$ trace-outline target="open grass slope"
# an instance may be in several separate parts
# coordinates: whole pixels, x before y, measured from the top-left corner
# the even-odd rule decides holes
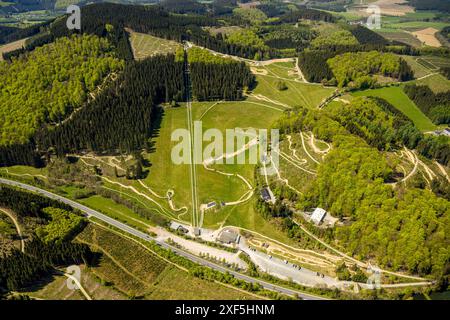
[[[383,98],[389,102],[403,113],[412,120],[419,130],[424,131],[430,131],[436,129],[436,125],[433,124],[430,119],[425,116],[422,112],[408,97],[403,91],[402,87],[388,87],[379,89],[374,89],[363,91],[356,92],[352,95],[359,96],[373,96]]]
[[[270,74],[266,75],[257,75],[256,77],[258,84],[256,88],[252,91],[256,95],[262,95],[268,97],[273,100],[280,102],[289,106],[289,107],[302,106],[309,108],[316,108],[327,97],[331,95],[335,88],[327,88],[319,85],[302,83],[288,78],[282,78]],[[284,82],[287,88],[286,90],[279,90],[276,83],[281,81]]]
[[[164,54],[175,53],[177,49],[182,45],[176,42],[152,36],[148,34],[138,33],[131,30],[128,30],[130,37],[129,37],[134,57],[137,60],[141,60],[148,57],[160,54]]]

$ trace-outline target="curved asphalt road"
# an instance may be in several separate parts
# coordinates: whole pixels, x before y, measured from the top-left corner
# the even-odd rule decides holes
[[[227,272],[239,279],[252,283],[257,283],[266,289],[289,295],[296,295],[305,300],[327,300],[327,298],[308,294],[269,283],[265,281],[253,278],[235,271],[216,264],[175,247],[161,241],[159,241],[147,234],[118,221],[108,216],[83,205],[79,203],[40,188],[19,182],[2,178],[0,178],[0,183],[6,184],[24,189],[41,194],[47,197],[64,203],[83,212],[89,217],[94,217],[103,221],[123,231],[147,241],[153,241],[158,245],[166,249],[172,250],[179,255],[199,264],[221,272]]]

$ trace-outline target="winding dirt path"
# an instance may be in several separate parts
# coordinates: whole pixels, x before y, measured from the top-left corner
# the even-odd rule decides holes
[[[301,141],[302,139],[302,145],[305,152],[311,160],[318,164],[320,164],[320,162],[316,160],[316,159],[312,157],[310,153],[308,151],[305,145],[304,138],[302,131],[300,131]]]

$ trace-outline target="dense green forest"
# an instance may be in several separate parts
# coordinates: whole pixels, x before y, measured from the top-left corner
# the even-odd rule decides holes
[[[409,97],[422,111],[425,114],[436,124],[450,124],[450,91],[435,93],[427,86],[411,84],[404,87],[404,91]]]
[[[46,45],[16,59],[11,63],[4,62],[0,63],[0,73],[2,80],[0,84],[0,145],[9,145],[17,143],[25,143],[43,123],[58,123],[69,113],[83,104],[88,98],[88,93],[93,91],[109,73],[119,71],[122,67],[122,63],[116,58],[108,41],[94,36],[86,35],[59,39],[52,44]]]
[[[418,10],[432,10],[441,11],[449,13],[450,11],[450,3],[446,0],[408,0],[409,4],[416,8]]]
[[[339,30],[328,34],[324,34],[320,35],[314,39],[311,43],[311,49],[316,50],[324,49],[329,50],[336,46],[353,46],[358,45],[358,41],[354,35],[350,31],[344,30]]]
[[[402,270],[423,275],[431,273],[436,276],[442,275],[450,257],[448,246],[450,204],[448,200],[438,197],[428,190],[416,189],[394,188],[386,183],[391,177],[393,170],[383,153],[370,146],[362,139],[351,134],[336,121],[328,117],[325,111],[302,111],[286,114],[277,124],[284,133],[296,132],[300,130],[312,130],[317,137],[333,143],[333,149],[327,156],[325,162],[319,166],[317,177],[308,190],[297,202],[299,209],[308,209],[316,207],[324,207],[334,216],[351,218],[352,222],[349,226],[338,227],[334,235],[349,252],[359,258],[374,259],[381,265],[396,270]]]
[[[0,187],[0,206],[9,208],[17,214],[19,218],[26,217],[32,217],[46,219],[47,215],[43,213],[43,209],[48,207],[59,208],[68,211],[72,211],[71,207],[61,202],[33,193],[27,192],[2,184]]]
[[[355,38],[357,39],[360,44],[376,44],[387,45],[390,43],[384,37],[373,31],[365,27],[358,25],[356,26],[351,28],[350,31]]]
[[[25,254],[18,250],[7,256],[0,257],[0,287],[8,291],[17,291],[39,280],[55,271],[55,267],[59,267],[83,263],[89,265],[95,256],[88,246],[84,244],[69,242],[54,242],[46,243],[36,238],[26,243]]]
[[[10,73],[11,83],[19,83],[23,77],[24,88],[32,86],[25,76],[14,76],[14,71],[43,77],[41,87],[50,89],[47,95],[52,97],[51,101],[44,98],[31,100],[29,109],[35,111],[22,114],[28,121],[21,121],[22,130],[1,130],[3,139],[8,139],[8,144],[0,145],[0,165],[22,164],[41,166],[45,164],[41,156],[82,150],[114,152],[118,151],[129,152],[147,147],[151,130],[154,106],[162,102],[182,101],[184,97],[183,61],[174,61],[173,57],[159,57],[138,63],[131,61],[131,49],[125,34],[123,17],[112,10],[125,7],[125,17],[130,16],[126,23],[136,29],[168,37],[177,36],[167,30],[167,24],[176,19],[159,8],[153,8],[139,12],[136,7],[105,4],[85,7],[88,18],[82,31],[95,35],[70,36],[78,49],[66,44],[69,33],[60,20],[51,24],[49,33],[45,33],[43,43],[56,39],[54,43],[44,46],[3,64],[5,72]],[[210,53],[206,62],[191,61],[193,92],[197,100],[223,99],[232,100],[241,99],[243,91],[252,85],[254,78],[246,64],[230,60],[212,59]],[[186,25],[207,23],[201,18],[184,17],[177,19],[178,41],[182,40]],[[76,58],[69,61],[75,65],[84,59],[83,54],[89,56],[89,60],[80,66],[86,69],[82,78],[77,68],[72,72],[66,69],[69,64],[65,61],[74,53]],[[38,62],[47,62],[50,78],[46,79],[47,72],[37,73],[31,62],[33,57]],[[114,80],[107,81],[99,92],[93,92],[92,99],[86,99],[108,72]],[[13,128],[19,119],[7,120],[15,114],[5,112],[5,128]],[[18,98],[17,89],[1,96],[5,99]],[[64,122],[64,116],[82,105],[86,105]],[[143,19],[152,14],[159,15],[160,20],[150,22]],[[58,58],[51,48],[67,45],[64,49],[58,51],[62,57]],[[122,57],[128,63],[122,73],[123,63],[113,56]],[[41,44],[37,39],[25,49],[32,50],[34,45]],[[86,41],[91,41],[90,52],[85,50]],[[26,62],[28,70],[14,65]],[[113,24],[101,22],[97,14]],[[194,48],[190,57],[195,60],[197,55]],[[25,111],[27,104],[18,102]],[[55,77],[65,85],[59,85],[55,81]],[[39,92],[35,90],[31,93],[36,96]],[[57,73],[50,71],[63,69]],[[100,8],[107,9],[100,13]]]

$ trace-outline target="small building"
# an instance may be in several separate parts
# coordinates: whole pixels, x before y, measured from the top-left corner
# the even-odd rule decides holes
[[[186,227],[179,223],[175,222],[171,222],[170,227],[170,229],[181,232],[185,234],[187,234],[189,231]]]
[[[324,218],[326,214],[326,210],[325,210],[321,208],[316,208],[313,212],[311,216],[311,221],[318,225],[321,223]]]
[[[225,230],[221,232],[217,238],[217,241],[227,244],[239,243],[240,239],[240,235],[237,233],[230,230]]]

